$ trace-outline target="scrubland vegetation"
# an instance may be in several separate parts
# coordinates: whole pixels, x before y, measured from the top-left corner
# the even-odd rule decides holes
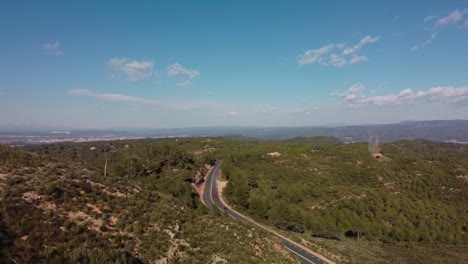
[[[280,143],[235,143],[236,150],[224,158],[223,173],[229,181],[225,191],[230,203],[235,204],[238,209],[260,221],[291,233],[298,239],[303,239],[320,244],[356,263],[369,262],[439,263],[443,261],[463,263],[467,259],[468,237],[467,230],[468,216],[467,212],[468,198],[468,147],[464,145],[437,143],[426,141],[400,141],[382,145],[383,157],[375,158],[369,153],[367,143],[343,144],[328,138],[303,138]],[[274,157],[266,154],[273,151],[279,152],[282,156]],[[356,245],[366,245],[367,250],[360,250]],[[434,258],[438,254],[446,255],[445,259]],[[389,255],[384,258],[378,254]]]
[[[382,145],[382,158],[376,159],[369,154],[366,143],[344,144],[334,138],[302,138],[281,142],[240,141],[218,138],[181,138],[175,139],[141,140],[44,145],[22,149],[14,149],[0,145],[0,262],[41,263],[69,262],[174,263],[287,263],[297,261],[283,249],[275,238],[260,230],[252,228],[204,207],[192,187],[196,176],[208,172],[204,165],[223,158],[222,176],[229,181],[224,193],[226,200],[238,210],[264,224],[277,228],[280,232],[341,263],[466,263],[468,256],[468,208],[468,147],[464,145],[436,143],[427,141],[400,141]],[[281,155],[267,155],[275,151]]]
[[[123,142],[103,142],[88,144],[61,144],[40,146],[26,151],[0,146],[0,263],[101,263],[239,263],[286,263],[297,262],[281,246],[277,240],[260,230],[255,230],[215,211],[204,207],[191,187],[195,172],[206,173],[204,156],[191,154],[193,148],[203,142],[193,143],[189,139],[179,143],[174,140],[146,140]],[[108,161],[107,176],[103,177],[106,156]]]

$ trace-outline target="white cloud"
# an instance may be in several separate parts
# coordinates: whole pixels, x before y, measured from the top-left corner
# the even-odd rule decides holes
[[[355,101],[360,98],[361,98],[362,94],[363,89],[364,91],[364,87],[360,82],[358,83],[357,83],[348,88],[345,92],[341,93],[333,93],[330,95],[340,97],[344,99],[349,102]]]
[[[305,65],[315,63],[315,62],[324,63],[325,57],[324,59],[324,55],[328,54],[334,47],[335,49],[335,44],[329,44],[327,45],[322,47],[318,49],[305,51],[303,55],[299,57],[298,63],[301,65]]]
[[[405,89],[396,94],[390,94],[379,96],[368,97],[363,95],[364,87],[360,82],[348,88],[345,92],[339,93],[333,93],[329,95],[343,98],[347,106],[352,107],[375,106],[390,106],[414,103],[415,102],[436,102],[441,103],[464,104],[468,104],[468,86],[456,88],[454,87],[434,87],[427,90],[415,93],[410,89]]]
[[[365,56],[359,56],[353,55],[352,59],[349,62],[350,65],[355,64],[356,64],[367,61],[367,57]]]
[[[357,83],[352,86],[348,88],[345,92],[341,93],[333,93],[330,95],[339,97],[344,99],[347,106],[351,107],[368,106],[370,105],[379,106],[396,105],[404,103],[412,99],[413,93],[411,89],[406,89],[402,91],[396,95],[386,95],[380,96],[366,97],[362,94],[365,88],[361,83]]]
[[[128,96],[120,94],[99,94],[87,89],[73,89],[69,91],[69,94],[74,95],[78,95],[94,97],[102,100],[111,101],[126,102],[139,104],[157,106],[161,106],[160,102],[153,100],[135,97]]]
[[[426,16],[423,21],[424,21],[424,23],[430,22],[431,21],[439,17],[434,15],[428,15],[430,16]]]
[[[416,51],[422,48],[423,48],[433,42],[433,40],[438,36],[436,35],[438,34],[434,33],[432,34],[431,34],[430,38],[424,42],[418,45],[414,45],[414,46],[410,48],[410,51]]]
[[[199,76],[200,74],[198,71],[194,70],[190,70],[183,67],[178,63],[174,63],[168,67],[168,73],[167,71],[168,76],[172,77],[181,76],[185,76],[190,79],[192,79]]]
[[[320,109],[317,107],[309,107],[311,108],[296,109],[294,113],[297,114],[308,115],[318,111]]]
[[[135,82],[144,80],[151,77],[153,73],[153,63],[149,61],[143,61],[131,60],[127,58],[113,58],[108,61],[108,67],[115,71],[123,73],[127,76],[129,80]]]
[[[431,88],[426,91],[421,91],[417,93],[416,98],[423,98],[429,101],[434,102],[432,101],[439,102],[447,103],[464,104],[468,104],[468,86],[464,86],[466,87],[461,87],[457,88],[453,87],[435,87]]]
[[[142,105],[150,106],[158,109],[167,110],[189,110],[197,108],[209,107],[215,105],[210,102],[201,102],[193,101],[183,102],[179,102],[159,101],[150,99],[135,97],[119,94],[106,94],[96,93],[90,90],[86,89],[73,89],[68,92],[70,95],[83,96],[93,97],[101,100],[108,101],[121,102]]]
[[[355,54],[360,50],[366,45],[370,43],[373,43],[379,40],[379,36],[374,37],[366,36],[361,39],[359,43],[351,47],[346,47],[346,45],[342,43],[325,45],[318,49],[314,49],[305,51],[302,55],[298,57],[298,62],[301,66],[309,64],[318,63],[325,66],[342,67],[367,61],[367,57],[363,56],[359,56]],[[332,53],[332,51],[339,51],[340,54]]]
[[[352,47],[349,47],[343,50],[343,55],[348,55],[354,53],[355,53],[358,51],[367,44],[372,43],[374,43],[379,40],[380,36],[372,37],[368,35],[361,39],[359,43]]]
[[[404,89],[406,90],[402,90],[399,94],[394,95],[390,94],[389,95],[377,96],[362,98],[354,102],[356,106],[365,105],[383,106],[398,105],[406,103],[413,101],[413,91],[410,89]]]
[[[435,26],[440,27],[448,25],[457,23],[463,19],[464,15],[468,13],[468,9],[461,10],[457,9],[448,14],[448,15],[439,19],[435,24]]]
[[[62,51],[60,42],[56,41],[55,42],[49,43],[47,43],[43,45],[43,49],[46,50],[47,54],[55,56],[63,56],[64,54],[64,52]]]
[[[335,54],[331,54],[330,57],[329,62],[332,66],[339,67],[343,67],[347,64],[347,60],[340,56]]]

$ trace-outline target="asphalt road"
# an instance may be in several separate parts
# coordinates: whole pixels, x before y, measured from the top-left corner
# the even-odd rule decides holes
[[[216,206],[220,210],[227,213],[231,217],[235,219],[255,226],[271,232],[271,231],[267,229],[248,219],[242,215],[238,213],[231,210],[225,206],[219,198],[216,179],[220,169],[222,161],[217,161],[215,165],[207,176],[203,198],[207,206]],[[311,264],[326,264],[328,263],[302,249],[299,245],[293,242],[288,241],[281,237],[279,238],[283,246],[290,251],[304,263]],[[217,197],[213,197],[214,193]]]

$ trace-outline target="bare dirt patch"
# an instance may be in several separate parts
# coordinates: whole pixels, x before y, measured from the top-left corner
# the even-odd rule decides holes
[[[113,226],[115,226],[118,222],[118,218],[114,216],[110,216],[108,220],[109,220],[109,223]]]
[[[97,183],[92,181],[88,179],[86,179],[86,182],[89,183],[94,187],[96,186],[101,188],[104,189],[106,188],[106,186],[100,183]]]
[[[8,175],[9,174],[6,174],[0,173],[0,180],[6,180]]]
[[[86,207],[87,206],[92,209],[93,212],[100,214],[102,214],[102,211],[96,206],[92,204],[88,203],[86,203]]]
[[[267,153],[268,156],[276,157],[280,157],[282,154],[279,152],[270,152],[272,153]]]
[[[85,225],[90,229],[95,231],[101,233],[100,229],[99,228],[104,224],[102,220],[100,219],[96,219],[85,213],[81,211],[77,211],[79,212],[68,212],[65,216],[67,219],[80,225]]]
[[[456,176],[456,178],[462,180],[466,182],[468,182],[468,175],[458,175],[460,176]],[[1,173],[0,175],[1,177]]]
[[[24,192],[22,198],[29,203],[31,203],[34,207],[39,208],[45,210],[51,210],[55,211],[57,209],[57,205],[54,203],[43,201],[43,196],[39,195],[35,192],[34,191],[30,191],[30,192]]]
[[[32,191],[23,193],[22,199],[23,198],[26,201],[30,203],[35,202],[38,200],[42,199],[42,196],[38,195],[36,192]]]
[[[223,195],[223,191],[226,186],[228,182],[229,181],[222,181],[218,180],[218,191],[219,195]]]
[[[228,261],[224,259],[220,256],[216,254],[212,256],[212,260],[211,264],[221,264],[228,263]]]
[[[57,212],[60,216],[69,220],[77,224],[86,226],[88,229],[93,230],[97,232],[101,233],[103,232],[99,229],[104,225],[104,221],[101,219],[97,219],[81,211],[77,211],[75,212],[71,211],[67,211],[60,207],[55,203],[49,202],[44,201],[44,197],[40,195],[33,191],[23,193],[22,198],[29,203],[35,207],[44,210],[49,210]],[[94,212],[103,213],[97,207],[93,205],[88,203],[87,206],[91,208]]]
[[[386,162],[391,161],[391,158],[385,156],[381,153],[373,153],[372,156],[379,161],[384,162]]]

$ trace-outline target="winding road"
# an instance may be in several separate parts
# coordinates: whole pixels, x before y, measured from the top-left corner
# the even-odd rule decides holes
[[[235,211],[228,206],[224,204],[220,198],[218,193],[217,180],[217,176],[221,167],[222,161],[217,161],[214,166],[210,171],[207,176],[203,197],[206,205],[210,207],[215,206],[220,210],[227,213],[231,217],[237,220],[253,225],[257,227],[265,230],[272,233],[278,237],[282,245],[300,259],[301,262],[308,264],[326,264],[330,263],[324,260],[323,260],[317,256],[309,253],[305,247],[281,235],[276,232],[257,223],[251,220],[239,213]]]

